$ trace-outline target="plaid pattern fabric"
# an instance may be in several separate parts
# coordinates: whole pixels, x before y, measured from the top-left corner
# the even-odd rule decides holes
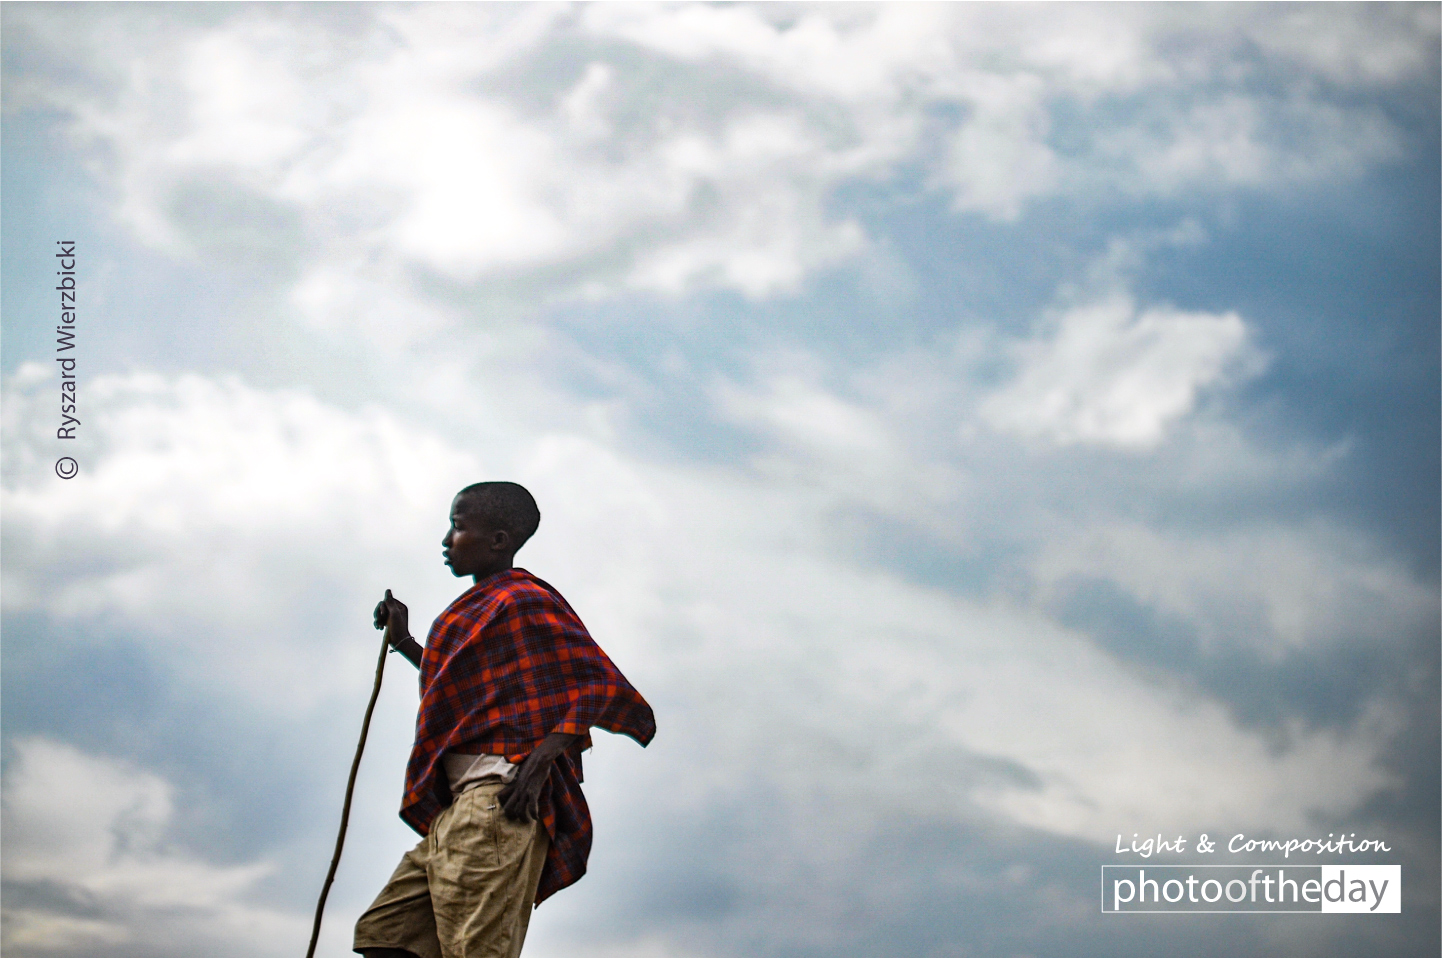
[[[440,757],[450,749],[472,754],[498,754],[517,764],[551,731],[583,736],[557,758],[540,798],[540,816],[552,841],[536,898],[537,903],[583,876],[593,836],[589,813],[581,788],[581,751],[590,746],[589,728],[599,727],[648,745],[656,730],[652,710],[590,636],[570,606],[549,584],[515,567],[482,580],[457,598],[433,623],[422,658],[416,736],[408,766],[401,818],[424,836],[435,816],[452,801]]]

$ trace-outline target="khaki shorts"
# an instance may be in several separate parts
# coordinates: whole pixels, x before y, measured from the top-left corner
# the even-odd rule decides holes
[[[423,958],[518,958],[550,841],[541,823],[512,821],[503,812],[497,799],[503,783],[477,785],[464,792],[435,818],[428,836],[404,856],[384,889],[356,925],[353,949],[401,948]]]

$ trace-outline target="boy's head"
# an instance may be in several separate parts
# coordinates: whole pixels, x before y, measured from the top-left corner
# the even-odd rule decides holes
[[[453,500],[450,527],[442,543],[446,562],[457,576],[472,575],[477,579],[510,568],[513,556],[535,532],[539,524],[540,514],[534,500],[524,487],[512,482],[486,482],[471,485],[461,490]]]
[[[514,550],[518,551],[539,527],[540,513],[533,497],[523,486],[512,482],[497,481],[472,484],[461,490],[455,497],[453,511],[469,516],[490,526],[507,532]]]

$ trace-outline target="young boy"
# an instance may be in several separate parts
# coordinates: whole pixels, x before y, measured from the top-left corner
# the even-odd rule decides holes
[[[400,815],[425,838],[403,858],[386,886],[355,927],[354,950],[369,958],[517,958],[533,906],[584,875],[592,825],[581,789],[581,751],[590,746],[589,728],[597,726],[648,744],[655,732],[653,711],[588,634],[573,610],[553,587],[512,564],[515,553],[538,528],[540,513],[530,493],[513,482],[485,482],[466,487],[452,501],[450,528],[442,542],[445,561],[455,576],[472,576],[474,584],[434,621],[424,649],[409,635],[407,607],[388,592],[375,609],[375,626],[385,628],[389,644],[420,669],[421,698]]]

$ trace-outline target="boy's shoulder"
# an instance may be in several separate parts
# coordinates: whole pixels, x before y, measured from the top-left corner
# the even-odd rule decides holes
[[[478,591],[484,591],[499,600],[535,597],[561,599],[558,590],[525,569],[516,567],[506,570],[487,580],[477,584]]]
[[[569,604],[553,586],[521,568],[511,568],[477,583],[456,599],[450,611],[493,616],[509,608],[520,606],[529,607],[555,605],[570,611]]]

